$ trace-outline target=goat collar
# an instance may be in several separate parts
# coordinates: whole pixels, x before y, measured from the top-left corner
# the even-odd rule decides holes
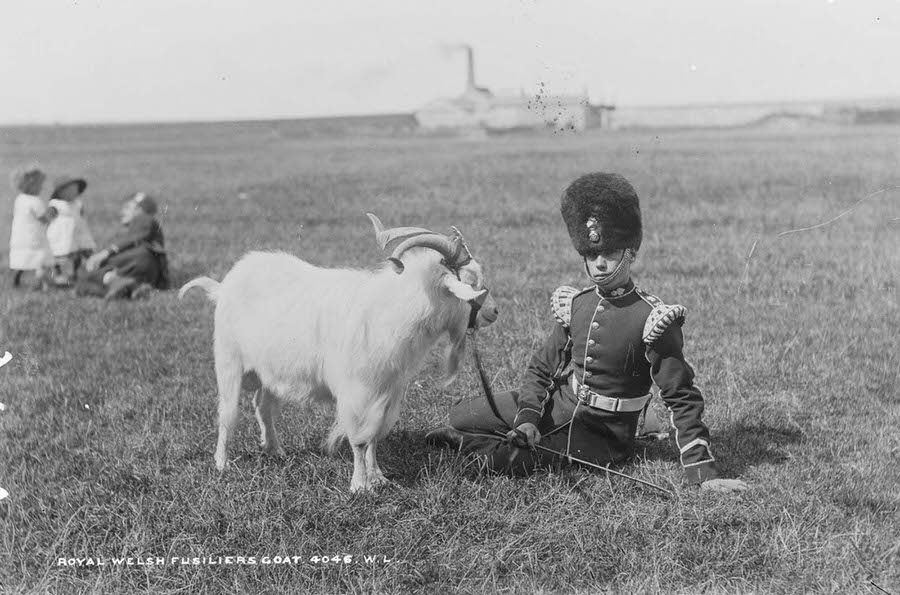
[[[471,262],[473,258],[463,242],[459,242],[455,252],[451,258],[442,260],[442,265],[458,275],[460,269]]]
[[[490,294],[490,290],[485,286],[483,286],[484,292],[481,296],[467,301],[471,309],[467,326],[467,331],[473,333],[477,328],[477,319],[478,313],[484,304]],[[464,266],[473,260],[473,258],[462,240],[460,235],[460,240],[459,245],[462,249],[463,255],[459,261],[455,256],[453,264],[442,261],[443,266],[447,268],[455,275],[457,279],[461,279],[459,271]]]

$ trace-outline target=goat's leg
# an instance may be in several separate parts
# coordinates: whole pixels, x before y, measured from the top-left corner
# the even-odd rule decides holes
[[[366,454],[366,460],[368,480],[371,487],[377,487],[390,483],[381,470],[377,460],[377,445],[390,431],[398,419],[403,395],[401,391],[384,394],[373,402],[369,418],[378,424],[374,429],[376,433],[375,438],[370,441]]]
[[[391,483],[383,474],[378,464],[376,455],[377,441],[373,441],[369,442],[365,454],[366,471],[368,484],[372,488]]]
[[[257,390],[254,395],[255,411],[261,434],[260,445],[265,454],[278,457],[284,457],[284,452],[279,443],[274,424],[279,418],[281,411],[281,401],[270,391],[263,387]]]
[[[340,426],[346,433],[354,452],[354,472],[350,490],[372,489],[389,482],[384,476],[377,462],[377,443],[386,435],[397,420],[403,392],[395,391],[373,394],[366,384],[352,379],[335,392],[337,399],[337,416]]]
[[[215,454],[215,460],[216,466],[221,472],[227,464],[227,447],[229,436],[235,429],[239,411],[239,400],[241,387],[242,371],[239,361],[229,357],[219,349],[217,344],[216,363],[216,371],[219,394],[219,428],[217,446]]]
[[[351,442],[351,446],[354,459],[354,469],[350,487],[351,492],[365,491],[371,489],[367,479],[365,456],[366,456],[367,447],[367,443],[361,443]]]
[[[368,479],[367,467],[368,453],[372,443],[378,439],[378,430],[381,425],[381,411],[373,409],[372,404],[378,400],[364,383],[354,379],[345,379],[343,383],[333,391],[336,398],[336,427],[340,427],[346,434],[354,455],[354,467],[350,490],[354,492],[373,488]]]

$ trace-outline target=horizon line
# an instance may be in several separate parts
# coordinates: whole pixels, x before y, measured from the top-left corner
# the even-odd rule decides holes
[[[0,122],[0,128],[59,127],[144,126],[163,125],[208,124],[239,124],[287,121],[322,120],[385,117],[413,117],[416,110],[407,112],[361,112],[337,114],[243,117],[208,119],[178,118],[158,120],[154,119],[88,120],[62,121]],[[900,109],[900,95],[879,95],[853,98],[765,100],[751,101],[725,101],[713,103],[631,104],[620,105],[616,103],[589,102],[590,106],[599,107],[612,105],[613,109],[674,109],[767,106],[802,105],[812,104],[857,106],[879,102],[893,104]]]

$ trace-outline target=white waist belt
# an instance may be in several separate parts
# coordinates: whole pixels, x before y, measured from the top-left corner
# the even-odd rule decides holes
[[[634,412],[642,410],[653,394],[627,399],[610,397],[593,392],[589,388],[578,381],[574,373],[571,375],[571,382],[573,390],[579,400],[590,407],[612,412]]]

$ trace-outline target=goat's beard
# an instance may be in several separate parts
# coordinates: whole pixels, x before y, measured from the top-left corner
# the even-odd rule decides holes
[[[636,257],[632,249],[626,249],[623,253],[622,257],[613,272],[599,280],[590,275],[586,259],[584,259],[585,272],[598,288],[601,293],[608,293],[614,289],[628,282],[631,275],[631,265]]]
[[[443,377],[440,383],[442,388],[446,388],[454,382],[458,375],[461,362],[465,355],[466,341],[467,335],[464,329],[455,329],[448,334],[448,341],[444,349],[443,366]]]
[[[443,377],[440,382],[441,388],[448,388],[457,378],[460,364],[465,352],[465,338],[459,343],[452,343],[446,346],[444,356]]]

